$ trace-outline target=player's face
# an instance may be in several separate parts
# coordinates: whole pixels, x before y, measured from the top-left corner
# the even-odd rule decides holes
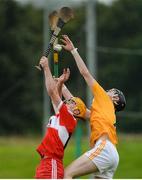
[[[108,89],[107,93],[109,97],[110,97],[114,104],[117,104],[118,100],[119,102],[119,97],[115,89],[114,88],[109,90]]]
[[[76,116],[80,114],[79,108],[78,110],[76,107],[76,102],[71,99],[68,100],[64,102],[66,103],[68,109]]]

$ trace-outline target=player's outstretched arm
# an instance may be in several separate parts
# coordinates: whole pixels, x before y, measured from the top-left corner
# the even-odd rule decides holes
[[[48,60],[44,55],[43,57],[41,57],[39,64],[41,65],[44,71],[45,81],[46,87],[48,94],[50,97],[53,103],[56,107],[58,107],[59,103],[60,105],[61,99],[58,92],[56,84],[53,78],[49,67]]]
[[[80,56],[77,50],[77,48],[75,48],[72,42],[67,35],[63,35],[62,37],[64,38],[60,40],[62,41],[64,45],[62,45],[63,48],[68,51],[71,52],[76,62],[78,68],[81,74],[84,78],[86,82],[92,91],[92,88],[94,84],[95,79],[93,77],[86,66],[84,62]]]
[[[62,90],[61,88],[62,91],[62,94],[65,99],[67,100],[73,97],[72,93],[71,93],[64,83],[69,79],[70,73],[70,69],[68,68],[63,70],[63,74],[59,77],[59,81],[62,81],[63,82],[62,86]]]
[[[62,91],[63,97],[67,100],[73,97],[73,95],[66,86],[65,83],[62,87]]]
[[[69,79],[70,75],[70,69],[69,68],[65,69],[64,67],[62,75],[58,78],[57,79],[57,85],[58,91],[61,95],[65,96],[64,95],[62,90],[65,85],[63,84]]]

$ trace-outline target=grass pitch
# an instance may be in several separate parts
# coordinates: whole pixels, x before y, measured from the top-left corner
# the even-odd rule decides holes
[[[24,178],[33,178],[35,173],[35,169],[39,162],[40,157],[39,156],[36,152],[35,150],[37,146],[40,142],[42,137],[0,137],[0,178],[6,179],[15,178],[19,178],[17,179]],[[127,178],[130,179],[142,178],[142,171],[141,173],[142,165],[142,158],[141,154],[142,150],[142,135],[137,136],[133,135],[134,136],[126,135],[121,135],[119,138],[119,144],[118,149],[120,156],[120,163],[114,178],[125,179]],[[69,164],[70,162],[76,158],[76,143],[74,139],[72,137],[72,139],[69,143],[65,151],[65,155],[64,162],[65,166]],[[82,138],[82,153],[88,150],[88,145],[87,138]],[[80,177],[83,178],[88,178],[88,176],[84,176],[86,177]]]

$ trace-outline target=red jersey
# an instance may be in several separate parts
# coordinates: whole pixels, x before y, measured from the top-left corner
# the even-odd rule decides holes
[[[46,133],[41,143],[38,147],[37,150],[41,156],[41,157],[45,156],[49,156],[49,157],[62,159],[64,155],[64,149],[70,137],[76,126],[76,119],[74,118],[72,113],[68,110],[66,105],[62,102],[61,103],[59,106],[59,113],[55,115],[50,117],[47,127]]]

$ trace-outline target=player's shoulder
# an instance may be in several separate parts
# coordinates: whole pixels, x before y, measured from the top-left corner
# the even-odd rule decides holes
[[[107,95],[105,89],[101,86],[99,82],[95,81],[94,82],[93,87],[93,91],[96,95],[96,93],[99,94],[103,94]]]

